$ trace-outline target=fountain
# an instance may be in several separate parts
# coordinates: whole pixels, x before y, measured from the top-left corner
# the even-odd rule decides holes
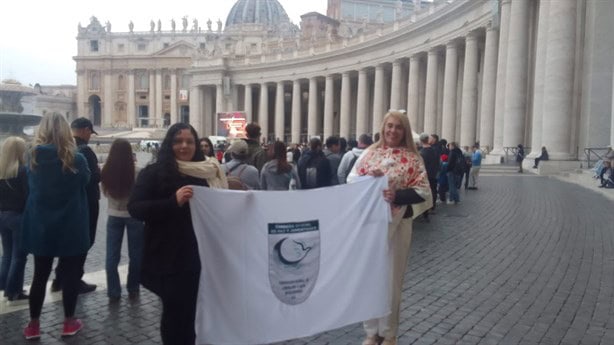
[[[24,129],[26,127],[39,125],[41,119],[41,115],[22,114],[23,108],[21,104],[22,97],[36,94],[32,88],[25,86],[14,80],[3,80],[0,86],[0,138],[13,135],[25,136]]]

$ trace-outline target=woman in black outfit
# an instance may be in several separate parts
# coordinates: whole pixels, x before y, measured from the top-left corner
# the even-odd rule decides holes
[[[199,279],[201,267],[188,201],[192,196],[192,185],[208,186],[206,176],[194,173],[202,167],[204,157],[203,152],[197,146],[199,142],[196,131],[189,124],[178,123],[170,127],[161,145],[157,160],[142,170],[138,177],[128,205],[128,210],[132,217],[144,221],[144,246],[142,262],[141,284],[161,298],[163,309],[161,320],[161,336],[163,344],[195,344],[195,330],[194,326]],[[192,169],[184,169],[187,164]]]

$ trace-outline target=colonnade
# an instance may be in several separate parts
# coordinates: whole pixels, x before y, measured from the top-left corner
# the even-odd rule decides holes
[[[436,133],[449,141],[457,141],[462,147],[477,143],[494,154],[503,154],[506,149],[521,144],[531,147],[534,155],[544,146],[548,148],[551,159],[564,160],[577,158],[577,112],[575,112],[579,62],[576,52],[578,1],[558,1],[556,7],[549,1],[501,0],[500,22],[493,24],[489,22],[417,52],[385,61],[378,60],[371,64],[357,63],[355,69],[328,70],[315,75],[312,68],[303,73],[300,68],[292,73],[293,78],[274,79],[255,82],[239,74],[229,73],[225,76],[231,80],[230,93],[223,93],[221,83],[197,85],[192,90],[197,93],[207,93],[209,98],[217,98],[214,109],[210,105],[191,103],[191,113],[203,114],[203,131],[214,131],[216,112],[245,110],[249,120],[257,121],[268,140],[279,139],[294,143],[301,142],[312,136],[339,135],[346,138],[354,138],[364,133],[372,134],[379,131],[382,118],[388,109],[406,109],[414,132]],[[368,57],[356,56],[357,61],[366,61]]]

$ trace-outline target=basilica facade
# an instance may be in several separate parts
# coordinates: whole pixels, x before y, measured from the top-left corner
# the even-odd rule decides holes
[[[152,20],[148,31],[136,31],[131,23],[126,32],[113,32],[110,23],[102,24],[94,17],[86,27],[79,26],[77,65],[77,109],[79,114],[89,114],[96,124],[105,127],[165,126],[178,121],[190,122],[201,134],[214,134],[218,112],[245,111],[249,121],[258,121],[267,139],[301,142],[312,136],[339,135],[348,138],[378,131],[384,114],[389,109],[405,109],[416,132],[438,133],[441,137],[464,146],[476,143],[496,155],[519,144],[527,146],[536,154],[545,145],[554,161],[580,159],[584,148],[611,146],[614,142],[614,70],[614,2],[593,0],[463,0],[395,2],[392,17],[378,14],[349,22],[340,16],[343,1],[328,1],[339,8],[328,16],[313,12],[303,15],[300,28],[292,23],[277,0],[238,0],[224,23],[207,21],[202,27],[196,19],[184,18],[168,23]]]

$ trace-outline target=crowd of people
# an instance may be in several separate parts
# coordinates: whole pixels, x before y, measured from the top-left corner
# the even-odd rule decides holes
[[[408,118],[404,112],[391,111],[384,115],[380,131],[373,136],[364,133],[354,141],[332,136],[323,141],[315,136],[303,145],[288,145],[280,140],[261,145],[261,129],[257,123],[246,125],[247,138],[233,141],[225,151],[217,150],[207,136],[200,137],[193,127],[184,123],[173,124],[167,131],[152,162],[141,170],[136,166],[132,147],[128,141],[116,138],[101,169],[88,143],[95,131],[89,119],[78,118],[69,125],[63,115],[49,114],[44,116],[33,142],[29,145],[21,138],[13,137],[6,139],[0,153],[0,223],[3,247],[0,286],[9,301],[28,301],[31,319],[22,333],[26,339],[40,339],[40,317],[47,284],[55,258],[59,258],[51,290],[62,292],[65,318],[61,335],[70,336],[82,330],[83,324],[74,314],[79,294],[94,291],[97,286],[83,282],[84,264],[89,250],[94,243],[101,190],[108,203],[106,246],[107,295],[110,303],[118,303],[123,295],[118,271],[124,231],[127,235],[129,263],[126,290],[130,299],[138,299],[141,285],[156,294],[162,302],[161,335],[163,344],[193,344],[195,339],[194,320],[200,273],[200,260],[189,208],[194,186],[241,190],[294,190],[319,188],[354,182],[361,175],[388,176],[389,188],[383,191],[383,198],[390,203],[395,219],[387,229],[394,258],[391,264],[391,313],[387,318],[365,321],[365,345],[396,344],[403,279],[410,248],[413,218],[428,220],[438,203],[458,204],[463,183],[466,190],[477,190],[482,156],[479,145],[462,150],[455,142],[448,143],[434,134],[424,133],[414,138]],[[34,275],[29,295],[23,290],[27,253],[34,254]]]

